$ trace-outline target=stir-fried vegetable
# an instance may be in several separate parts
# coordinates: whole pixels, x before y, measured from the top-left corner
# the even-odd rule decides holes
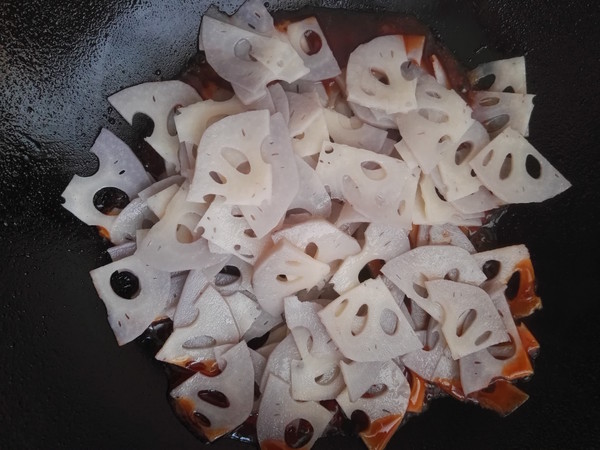
[[[181,81],[148,82],[111,95],[108,100],[129,123],[138,112],[154,120],[153,133],[145,139],[164,160],[165,171],[155,181],[125,144],[103,129],[92,148],[101,163],[97,174],[87,178],[75,177],[64,191],[65,207],[87,224],[99,226],[114,246],[109,249],[113,262],[90,272],[92,280],[107,309],[109,322],[120,346],[136,339],[155,321],[170,318],[175,328],[155,358],[197,372],[170,391],[180,413],[210,441],[226,435],[254,416],[261,449],[310,448],[325,430],[337,411],[351,421],[369,449],[383,449],[406,415],[422,412],[427,390],[437,388],[461,400],[472,401],[507,415],[528,397],[510,382],[532,375],[531,356],[539,346],[520,320],[542,306],[533,289],[533,270],[527,248],[521,244],[477,253],[463,227],[480,227],[491,210],[505,204],[543,201],[567,189],[571,184],[526,140],[533,95],[526,93],[525,58],[495,61],[477,67],[469,75],[475,89],[482,78],[494,76],[490,89],[459,93],[452,88],[440,57],[425,60],[425,36],[384,35],[362,43],[349,56],[347,67],[340,67],[316,17],[276,26],[261,1],[249,0],[231,17],[211,8],[201,21],[200,46],[216,73],[232,87],[204,100],[191,86]]]

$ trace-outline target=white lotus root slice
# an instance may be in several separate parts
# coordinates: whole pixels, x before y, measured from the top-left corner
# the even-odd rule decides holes
[[[337,77],[341,72],[340,68],[330,48],[319,24],[315,17],[310,17],[304,20],[290,23],[287,27],[287,36],[292,46],[303,60],[305,65],[310,69],[309,73],[303,77],[304,80],[313,81],[317,81]]]
[[[304,93],[286,92],[289,104],[289,131],[292,138],[292,145],[296,154],[302,157],[313,155],[320,152],[323,141],[329,141],[329,133],[327,129],[327,124],[323,115],[322,107],[317,92],[312,92]]]
[[[275,31],[274,22],[273,18],[266,8],[263,1],[259,0],[246,0],[230,18],[231,23],[241,28],[268,36],[274,35]]]
[[[385,366],[386,362],[384,361],[371,361],[369,362],[353,362],[349,363],[343,362],[340,364],[341,370],[346,386],[348,397],[351,402],[355,402],[370,389],[377,376]]]
[[[288,82],[292,82],[307,74],[309,70],[304,64],[302,60],[290,44],[276,37],[266,37],[234,26],[205,15],[202,20],[200,33],[207,59],[209,63],[221,77],[232,83],[235,92],[244,104],[248,104],[259,99],[266,93],[266,86],[269,82],[280,79]]]
[[[222,358],[226,364],[219,376],[209,377],[199,372],[170,392],[170,396],[177,402],[184,402],[192,406],[193,411],[189,411],[189,415],[200,414],[203,420],[195,420],[208,440],[212,441],[234,429],[245,421],[251,413],[254,399],[254,366],[249,350],[245,342],[240,342],[223,354]]]
[[[481,183],[477,177],[471,174],[472,169],[469,163],[490,141],[489,136],[482,124],[476,121],[471,126],[453,147],[448,148],[442,155],[437,167],[440,177],[446,188],[443,194],[447,201],[454,201],[476,192],[480,188]]]
[[[315,259],[324,263],[331,263],[337,260],[342,260],[349,256],[359,253],[361,249],[356,239],[348,235],[326,220],[319,218],[309,220],[278,231],[272,234],[272,238],[275,243],[279,242],[283,237],[295,246],[307,252],[312,253],[311,256]]]
[[[292,334],[288,334],[282,341],[277,344],[268,357],[266,365],[260,385],[260,390],[264,393],[268,379],[270,374],[272,374],[289,384],[291,381],[291,364],[293,360],[300,360],[301,356]]]
[[[334,300],[318,313],[329,334],[345,357],[358,361],[383,361],[409,352],[421,347],[420,342],[389,291],[381,279],[377,278],[368,280]]]
[[[135,239],[136,230],[145,227],[153,225],[158,219],[145,201],[140,198],[135,198],[121,211],[114,221],[109,231],[110,239],[113,244],[122,244],[131,241]]]
[[[426,380],[432,382],[439,362],[447,348],[447,344],[444,337],[438,322],[431,320],[427,329],[416,332],[423,344],[422,348],[406,354],[401,357],[402,363],[408,368]]]
[[[215,101],[210,99],[179,108],[178,113],[174,118],[179,141],[193,149],[194,146],[198,146],[205,130],[211,125],[217,121],[227,116],[233,115],[246,111],[244,106],[236,96],[224,101]]]
[[[531,258],[526,245],[520,244],[495,249],[474,254],[473,256],[480,266],[483,271],[487,270],[490,276],[484,286],[486,289],[501,286],[506,286],[508,282],[520,263]],[[493,269],[496,265],[496,270]]]
[[[500,206],[506,204],[493,194],[485,187],[482,185],[477,191],[465,197],[450,202],[454,208],[464,215],[468,215],[487,212],[499,207]]]
[[[348,100],[369,108],[376,108],[384,111],[389,114],[406,112],[415,108],[417,103],[415,96],[416,79],[407,79],[401,66],[409,61],[402,36],[396,35],[378,37],[365,44],[358,46],[350,55],[346,71],[347,95]]]
[[[263,145],[264,160],[273,167],[272,178],[272,195],[270,199],[265,199],[259,206],[240,206],[240,210],[257,237],[261,238],[267,235],[282,222],[290,205],[298,193],[300,183],[295,154],[290,142],[288,129],[282,115],[278,113],[271,117],[270,135]]]
[[[336,351],[337,348],[328,333],[325,327],[321,322],[317,312],[322,311],[322,306],[317,303],[309,301],[299,301],[297,296],[291,296],[286,298],[284,302],[286,323],[293,336],[302,358],[306,357],[309,354],[316,356],[329,354]],[[311,344],[306,344],[309,339]]]
[[[220,260],[210,266],[200,269],[194,269],[189,271],[186,278],[173,319],[173,324],[175,328],[188,326],[196,319],[198,312],[196,305],[197,300],[200,295],[210,283],[214,281],[215,276],[223,267],[232,256],[223,254]]]
[[[357,117],[362,121],[372,126],[386,130],[391,129],[399,129],[395,118],[396,114],[388,114],[383,111],[376,108],[369,108],[354,102],[348,101],[348,105],[353,113]]]
[[[469,163],[483,184],[495,195],[507,203],[519,203],[540,202],[560,194],[572,185],[518,132],[508,128],[500,134],[493,140]]]
[[[284,298],[304,289],[308,290],[320,283],[330,271],[329,265],[316,260],[309,256],[285,239],[282,239],[264,255],[255,267],[252,281],[255,294],[261,307],[270,314],[276,316],[281,314],[284,309]]]
[[[226,204],[234,205],[259,205],[265,200],[270,199],[272,191],[272,167],[263,160],[261,151],[264,141],[268,138],[270,131],[270,116],[267,110],[245,112],[224,118],[207,128],[200,142],[195,171],[188,198],[189,201],[204,202],[206,196],[211,194],[224,196]]]
[[[475,259],[464,248],[446,245],[429,245],[415,248],[406,252],[386,263],[381,270],[384,275],[437,321],[443,321],[443,312],[441,306],[432,301],[424,287],[428,280],[442,279],[447,276],[452,279],[459,282],[479,286],[486,278]]]
[[[114,333],[119,345],[123,345],[133,340],[143,333],[146,328],[154,321],[160,317],[169,301],[171,278],[170,273],[157,270],[142,262],[134,255],[119,260],[91,271],[90,276],[99,296],[107,308],[108,321]],[[121,296],[115,292],[111,286],[111,278],[115,272],[127,272],[136,277],[139,283],[139,289],[130,299]]]
[[[295,400],[310,401],[318,401],[331,399],[336,397],[344,388],[344,380],[341,374],[339,365],[342,357],[338,352],[331,352],[328,354],[322,354],[318,356],[309,353],[302,357],[302,360],[292,360],[290,369],[291,371],[291,395]],[[306,329],[302,328],[301,331],[305,333],[308,338],[310,336]]]
[[[224,298],[233,316],[239,332],[239,335],[242,336],[249,330],[256,319],[260,316],[261,310],[257,302],[253,300],[242,292],[237,292],[224,297]]]
[[[138,193],[138,196],[142,199],[146,201],[151,197],[163,191],[167,188],[174,185],[181,186],[185,180],[185,177],[178,175],[173,175],[162,179],[153,183],[149,186]]]
[[[422,173],[419,183],[418,195],[420,196],[423,202],[423,210],[424,218],[420,219],[414,218],[414,222],[418,224],[442,224],[449,223],[454,225],[477,226],[481,225],[481,220],[484,215],[480,213],[464,214],[457,210],[452,203],[445,200],[440,194],[433,181],[432,177]]]
[[[162,219],[166,212],[168,206],[171,201],[180,189],[181,185],[174,183],[162,190],[148,197],[146,201],[150,210],[160,219]]]
[[[501,344],[497,346],[484,349],[463,357],[459,361],[461,384],[466,395],[485,388],[496,379],[502,378],[512,380],[532,375],[533,369],[527,352],[523,345],[502,289],[498,289],[491,296],[492,300],[500,315],[510,337],[510,343],[505,345]]]
[[[129,199],[133,199],[137,193],[149,185],[151,180],[140,162],[128,146],[108,130],[102,129],[95,141],[90,151],[98,157],[99,164],[97,172],[89,177],[81,177],[75,174],[61,195],[65,200],[63,206],[83,222],[89,225],[99,225],[109,231],[117,216],[102,214],[94,205],[94,196],[104,188],[116,188],[127,194]]]
[[[301,302],[295,297],[287,297],[285,301],[285,318],[302,359],[291,361],[291,389],[292,397],[297,400],[324,400],[334,398],[340,393],[344,386],[344,382],[340,372],[339,364],[342,357],[320,320],[318,314],[322,307],[316,303],[308,301]]]
[[[433,225],[429,230],[429,234],[428,245],[450,245],[459,247],[464,249],[471,254],[475,254],[476,250],[472,243],[465,233],[457,226],[448,224],[442,225]]]
[[[495,344],[508,341],[510,339],[503,322],[489,295],[481,288],[468,284],[448,280],[439,279],[424,282],[432,302],[439,304],[443,310],[442,330],[452,355],[455,360]]]
[[[128,241],[122,244],[115,245],[106,249],[106,250],[110,257],[113,262],[114,262],[134,254],[136,249],[136,241]]]
[[[221,257],[210,252],[206,240],[196,231],[197,225],[207,208],[206,204],[193,203],[186,200],[188,193],[188,185],[184,184],[170,202],[162,219],[151,228],[143,240],[139,242],[136,253],[141,260],[159,269],[167,271],[174,271],[196,269],[215,264]]]
[[[185,367],[190,363],[214,358],[214,348],[226,344],[235,344],[239,342],[240,336],[234,317],[227,303],[214,287],[209,285],[197,299],[195,305],[197,312],[196,319],[188,326],[175,328],[163,346],[155,356],[158,360]]]
[[[286,93],[280,83],[274,83],[267,88],[275,109],[275,111],[281,113],[285,123],[289,125],[290,113],[289,101]]]
[[[261,310],[260,314],[254,321],[249,329],[245,333],[243,336],[243,339],[248,342],[252,339],[260,337],[271,331],[283,322],[281,315],[273,316],[269,314],[263,310]]]
[[[482,123],[489,133],[492,138],[496,136],[503,130],[508,127],[512,128],[524,136],[528,136],[529,122],[534,105],[533,102],[534,95],[528,94],[483,92],[474,92],[472,104],[473,106],[473,118]]]
[[[359,273],[368,263],[374,260],[380,260],[387,261],[401,254],[410,250],[410,245],[407,230],[391,226],[379,225],[372,222],[365,231],[365,242],[360,253],[346,258],[333,276],[330,281],[333,285],[337,293],[342,294],[360,284],[359,279]]]
[[[210,205],[208,209],[198,224],[198,232],[203,231],[203,237],[220,248],[219,252],[233,254],[249,264],[254,264],[259,256],[270,240],[268,237],[258,238],[251,228],[238,207],[225,204],[223,198],[217,198]],[[216,252],[216,248],[208,246],[212,252]]]
[[[525,58],[521,56],[513,58],[494,61],[484,63],[478,66],[468,74],[471,84],[476,86],[485,78],[490,77],[491,85],[483,88],[491,92],[513,92],[523,94],[527,94],[526,79],[526,71]]]
[[[350,386],[341,393],[336,399],[346,416],[350,418],[356,411],[360,411],[368,417],[371,425],[376,421],[380,419],[395,417],[394,426],[387,429],[383,432],[389,433],[386,442],[391,436],[401,421],[408,406],[410,394],[410,386],[400,368],[393,361],[384,361],[378,371],[365,371],[363,365],[355,362],[344,367],[344,376],[347,384],[357,384],[360,390]],[[357,391],[354,395],[365,389],[356,401],[351,401],[349,394],[350,390]]]
[[[410,148],[424,173],[430,173],[438,163],[443,153],[450,147],[456,148],[455,145],[474,122],[471,116],[472,110],[456,92],[441,85],[429,75],[424,75],[419,78],[416,94],[418,109],[397,116],[398,127],[403,138]]]
[[[324,108],[323,111],[330,137],[335,143],[347,145],[373,151],[381,154],[387,137],[387,131],[370,125],[363,122],[355,116],[348,117],[332,109]]]
[[[312,216],[318,216],[326,218],[331,214],[331,198],[320,178],[312,167],[300,157],[296,155],[296,164],[300,180],[298,193],[290,205],[289,211],[306,211]]]
[[[370,151],[333,143],[323,143],[316,171],[323,181],[329,187],[332,198],[345,199],[359,212],[372,221],[389,224],[404,225],[401,220],[405,200],[402,196],[404,185],[410,178],[411,172],[403,161],[384,155],[380,155]]]
[[[223,270],[215,274],[215,288],[223,295],[229,295],[240,292],[252,293],[252,287],[251,280],[253,272],[253,268],[252,265],[235,256],[231,256],[222,268]],[[236,276],[238,272],[240,276]]]
[[[143,83],[124,89],[108,97],[108,101],[127,122],[131,124],[136,113],[143,113],[152,119],[154,126],[152,134],[145,139],[166,162],[178,170],[179,166],[178,152],[179,148],[179,143],[173,121],[178,108],[198,102],[201,98],[194,88],[184,82],[176,80]]]
[[[323,433],[334,413],[328,410],[317,402],[298,402],[291,397],[289,384],[275,375],[270,375],[264,392],[259,411],[257,423],[257,435],[261,448],[295,448],[310,449]],[[286,441],[286,429],[306,428],[313,432],[302,440],[302,447],[290,439],[291,435],[296,433],[290,433]]]
[[[349,235],[353,235],[359,227],[361,223],[366,223],[370,221],[363,215],[358,212],[347,202],[337,202],[333,205],[339,205],[341,208],[334,223],[335,227]]]
[[[415,168],[419,168],[419,164],[405,140],[400,140],[402,141],[396,142],[394,146],[398,154],[402,160],[406,163],[410,170],[414,170]]]

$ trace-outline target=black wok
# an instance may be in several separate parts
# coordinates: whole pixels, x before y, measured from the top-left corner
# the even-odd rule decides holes
[[[202,448],[202,444],[179,422],[168,406],[166,375],[142,342],[118,347],[106,320],[106,311],[89,280],[88,271],[106,262],[105,243],[93,228],[84,225],[60,206],[60,195],[74,173],[87,176],[95,171],[95,159],[87,152],[101,127],[107,127],[135,147],[140,145],[133,130],[114,112],[109,111],[106,96],[138,82],[173,78],[195,50],[199,19],[209,2],[176,0],[121,1],[113,0],[79,1],[3,0],[0,10],[0,300],[0,448],[145,448]],[[597,44],[600,9],[595,1],[564,2],[503,0],[472,1],[420,0],[360,2],[354,0],[313,2],[327,6],[400,11],[414,14],[431,28],[467,68],[498,57],[526,55],[529,89],[537,95],[530,131],[532,143],[574,184],[568,192],[542,204],[510,207],[498,225],[499,244],[524,243],[529,246],[545,308],[526,321],[542,345],[533,379],[521,386],[532,398],[512,415],[504,419],[491,412],[447,398],[434,402],[426,413],[407,422],[391,441],[389,448],[467,449],[550,448],[593,448],[600,445],[598,330],[598,236],[599,174],[600,60]],[[319,441],[316,448],[363,448],[358,438],[336,438]],[[271,9],[303,7],[307,1],[271,1]],[[254,448],[228,439],[213,444],[216,449]]]

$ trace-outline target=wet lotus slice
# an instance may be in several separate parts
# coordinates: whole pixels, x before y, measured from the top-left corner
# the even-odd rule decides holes
[[[286,323],[291,332],[302,359],[293,359],[290,364],[291,376],[291,394],[294,399],[306,401],[311,400],[317,401],[335,398],[340,393],[344,386],[344,382],[340,372],[339,364],[342,357],[320,320],[318,314],[322,307],[314,302],[307,301],[301,302],[295,297],[287,297],[285,301],[285,313]]]
[[[319,162],[316,168],[317,173],[329,188],[332,198],[347,200],[358,212],[375,222],[393,224],[401,226],[409,225],[401,221],[404,184],[410,179],[411,172],[403,161],[390,157],[365,150],[334,143],[324,143],[319,156]]]
[[[448,148],[442,155],[437,166],[442,181],[445,187],[442,192],[446,200],[453,201],[465,197],[478,191],[481,184],[478,178],[471,175],[471,168],[469,163],[479,152],[483,148],[489,143],[490,139],[488,134],[484,127],[478,122],[474,122],[471,126],[453,147]]]
[[[253,406],[254,386],[254,368],[248,347],[245,342],[240,342],[222,355],[223,364],[219,364],[222,373],[212,377],[198,373],[170,392],[170,396],[177,402],[179,407],[189,416],[193,423],[198,423],[204,435],[211,441],[227,433],[245,421],[250,414]],[[197,420],[193,420],[194,415]]]
[[[467,131],[474,121],[471,117],[471,109],[460,96],[453,90],[447,89],[429,75],[422,75],[419,80],[416,91],[416,96],[418,108],[397,116],[398,127],[403,138],[408,145],[424,173],[430,173],[437,164],[448,147],[452,147],[454,143],[458,143],[462,135]]]
[[[320,283],[330,271],[330,266],[307,255],[301,250],[290,243],[285,239],[281,239],[257,265],[255,269],[252,281],[255,294],[262,308],[270,314],[275,316],[281,314],[284,309],[284,298],[304,289],[310,289]]]
[[[372,261],[387,261],[409,250],[410,246],[406,230],[397,227],[381,225],[371,223],[365,231],[365,241],[361,250],[358,254],[347,257],[340,266],[330,281],[333,285],[337,293],[342,294],[360,284],[359,276],[361,271],[366,265]]]
[[[386,361],[379,366],[377,371],[366,371],[363,363],[353,363],[349,365],[343,364],[343,370],[344,378],[348,387],[336,399],[347,417],[350,417],[365,427],[360,432],[361,437],[369,449],[379,450],[384,448],[402,421],[408,405],[410,393],[410,387],[400,368],[391,361]],[[350,394],[352,390],[355,398],[361,394],[355,401],[351,401]]]
[[[492,138],[508,127],[512,128],[524,136],[528,136],[529,122],[533,107],[533,101],[534,95],[528,94],[507,93],[475,92],[472,97],[473,113],[473,118],[483,124]]]
[[[461,384],[465,395],[485,388],[498,378],[510,380],[519,379],[530,375],[534,372],[527,352],[523,345],[517,328],[513,319],[502,289],[491,294],[491,298],[501,317],[507,332],[510,338],[509,342],[488,347],[463,357],[459,360]]]
[[[225,200],[221,198],[214,199],[198,224],[197,233],[201,233],[204,238],[209,241],[209,248],[214,253],[222,253],[235,255],[244,261],[253,265],[268,243],[269,237],[258,238],[243,215],[239,207],[225,204]]]
[[[244,106],[235,96],[225,101],[215,101],[211,99],[198,102],[178,109],[178,113],[174,118],[179,142],[183,143],[191,149],[195,146],[199,145],[201,138],[205,130],[216,121],[226,116],[234,115],[246,111]]]
[[[332,109],[324,108],[323,111],[330,137],[335,143],[347,145],[373,151],[381,154],[387,135],[386,131],[372,126],[363,122],[355,116],[349,117]]]
[[[420,342],[396,303],[393,297],[383,282],[379,278],[365,281],[358,286],[343,294],[318,313],[329,334],[345,357],[357,361],[383,361],[409,352],[421,347]]]
[[[199,221],[207,209],[206,205],[186,201],[188,190],[188,185],[184,184],[170,201],[162,219],[150,229],[145,238],[138,243],[137,253],[140,259],[154,267],[168,271],[188,270],[200,268],[217,263],[221,257],[210,252],[207,243],[196,230]]]
[[[106,129],[102,129],[90,151],[96,155],[99,162],[98,171],[90,177],[82,177],[75,175],[62,194],[65,200],[63,206],[88,225],[99,225],[110,231],[111,226],[116,219],[115,215],[109,214],[112,207],[110,198],[112,194],[125,194],[123,200],[128,202],[140,191],[150,184],[151,180],[140,162],[127,145]],[[107,210],[106,214],[97,209],[96,204]],[[125,205],[115,205],[116,208],[123,208]]]
[[[542,307],[541,298],[535,293],[535,275],[528,249],[523,245],[514,245],[479,253],[474,256],[482,268],[488,278],[483,286],[489,293],[499,288],[504,289],[509,300],[510,311],[515,318],[526,317]],[[512,292],[509,296],[508,284]]]
[[[110,96],[108,100],[115,109],[131,125],[137,112],[149,117],[154,122],[152,134],[144,139],[164,158],[169,171],[179,170],[179,161],[178,157],[179,141],[176,135],[174,116],[177,109],[182,106],[186,106],[202,100],[196,90],[187,84],[176,80],[144,83],[124,89]]]
[[[298,193],[290,205],[289,209],[293,211],[295,210],[305,212],[313,216],[317,216],[325,218],[330,216],[331,210],[331,199],[323,183],[312,167],[308,163],[298,156],[296,156],[296,163],[300,180]]]
[[[191,363],[210,359],[214,359],[214,350],[216,346],[227,344],[236,344],[241,338],[233,315],[227,302],[212,286],[208,286],[204,292],[197,299],[195,305],[197,313],[196,318],[189,326],[176,328],[155,357],[160,360],[185,367]]]
[[[287,36],[292,46],[310,70],[310,72],[301,78],[311,81],[317,81],[337,77],[341,72],[340,68],[326,40],[320,25],[315,17],[310,17],[301,21],[290,23],[287,27]]]
[[[431,301],[424,284],[429,280],[449,278],[462,283],[468,283],[478,287],[486,278],[478,264],[467,251],[459,247],[443,245],[432,245],[419,247],[406,252],[386,263],[381,270],[384,275],[422,308],[438,321],[443,319],[443,312],[439,305]]]
[[[526,73],[525,58],[521,56],[513,58],[493,61],[481,64],[469,73],[470,82],[478,89],[487,90],[491,92],[512,92],[522,94],[527,94],[526,79]]]
[[[298,402],[291,397],[289,385],[284,381],[275,375],[270,374],[264,392],[259,411],[257,423],[257,433],[261,448],[282,448],[284,444],[289,448],[309,449],[320,436],[333,416],[333,412],[329,411],[317,402]]]
[[[262,201],[270,199],[272,184],[272,168],[262,158],[261,149],[270,132],[270,118],[267,110],[246,112],[224,118],[209,127],[204,134],[199,145],[195,172],[188,197],[189,201],[204,202],[207,195],[219,195],[225,197],[225,203],[231,205],[260,205]]]
[[[415,200],[415,207],[413,215],[413,222],[420,225],[424,224],[437,225],[449,224],[463,226],[481,226],[484,215],[483,212],[463,213],[455,207],[453,203],[445,200],[441,195],[439,190],[436,186],[433,175],[421,174],[417,196]]]
[[[300,57],[289,43],[274,37],[269,37],[251,32],[208,16],[203,16],[200,33],[207,59],[210,64],[221,77],[232,83],[235,93],[245,105],[262,98],[266,93],[266,86],[269,82],[280,79],[291,83],[310,72]]]
[[[316,92],[300,93],[290,92],[286,92],[289,104],[290,117],[289,118],[289,131],[292,138],[292,143],[295,153],[302,157],[313,155],[319,153],[323,142],[329,140],[329,134],[326,121],[322,111],[322,106],[319,98]]]
[[[443,310],[442,329],[445,338],[451,351],[452,356],[455,360],[495,344],[509,341],[510,338],[506,331],[506,327],[503,322],[489,295],[481,288],[464,283],[439,279],[425,282],[425,287],[429,295],[431,302],[439,304]]]
[[[133,255],[90,271],[90,275],[99,296],[106,305],[109,321],[119,345],[126,344],[140,335],[152,322],[161,317],[169,301],[170,287],[170,274],[153,268],[141,261],[137,256]]]
[[[509,128],[505,130],[493,140],[469,163],[484,185],[493,193],[502,200],[509,203],[517,203],[540,202],[555,196],[568,189],[571,185],[521,134]]]
[[[137,230],[142,228],[146,225],[152,225],[158,221],[158,218],[149,206],[147,202],[138,197],[133,199],[119,214],[114,221],[109,231],[111,241],[116,245],[127,243],[135,240],[135,235]]]
[[[391,35],[376,38],[365,44],[358,46],[350,55],[346,75],[346,79],[348,94],[348,100],[368,108],[376,108],[391,114],[410,111],[416,107],[415,91],[416,87],[416,79],[407,79],[402,68],[403,64],[408,64],[408,58],[402,36]]]
[[[185,272],[186,278],[173,319],[174,327],[183,327],[188,325],[195,320],[198,312],[196,306],[196,302],[199,296],[214,279],[216,275],[228,261],[231,257],[228,255],[222,255],[223,259],[211,266],[201,269],[196,269]]]
[[[270,134],[262,149],[263,158],[271,167],[277,169],[272,171],[272,178],[271,197],[262,201],[258,206],[244,205],[239,208],[257,237],[261,238],[267,235],[282,222],[287,210],[299,191],[299,176],[294,152],[290,143],[288,129],[280,113],[271,116],[270,125]]]
[[[343,232],[325,219],[312,219],[272,233],[272,239],[276,243],[284,238],[297,247],[312,255],[313,258],[324,263],[331,263],[337,260],[342,260],[352,255],[359,253],[361,249],[357,241],[352,237]]]

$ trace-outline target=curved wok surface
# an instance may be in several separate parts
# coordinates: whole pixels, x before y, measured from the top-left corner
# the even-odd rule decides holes
[[[0,13],[0,319],[0,448],[92,448],[197,449],[203,446],[179,422],[167,404],[166,378],[160,366],[140,342],[118,348],[106,319],[106,310],[95,292],[87,272],[106,262],[105,245],[94,229],[81,223],[60,206],[60,194],[74,174],[93,174],[96,162],[88,151],[101,127],[107,127],[132,145],[140,145],[132,129],[108,106],[106,96],[124,87],[145,81],[173,78],[195,50],[199,19],[208,2],[186,0],[76,1],[4,0]],[[390,9],[411,13],[433,28],[434,32],[467,68],[498,57],[526,55],[529,90],[537,95],[531,126],[531,141],[574,185],[568,192],[542,204],[511,207],[501,220],[498,232],[500,244],[525,243],[530,250],[545,308],[526,321],[542,345],[533,379],[521,386],[532,398],[509,418],[449,399],[434,401],[427,412],[408,421],[392,440],[388,448],[466,449],[551,448],[592,448],[600,442],[597,383],[599,371],[597,325],[600,310],[597,295],[598,265],[599,173],[600,62],[597,46],[599,8],[594,1],[570,1],[554,6],[542,1],[494,0],[464,1],[452,0],[372,1],[378,11]],[[337,438],[319,442],[315,448],[364,449],[358,438]],[[323,1],[321,5],[366,8],[367,1]],[[254,448],[228,439],[211,445],[216,449]],[[271,8],[294,8],[308,3],[299,1],[271,1]]]

